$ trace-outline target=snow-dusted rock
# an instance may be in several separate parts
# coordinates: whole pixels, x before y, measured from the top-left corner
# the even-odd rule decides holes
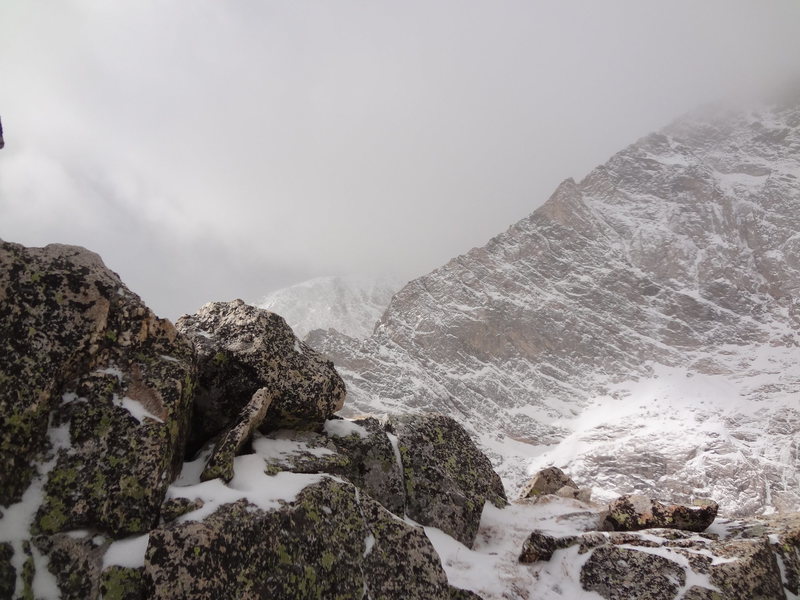
[[[800,101],[740,112],[698,111],[626,148],[580,181],[565,181],[545,204],[500,235],[397,291],[371,338],[358,342],[332,332],[311,341],[337,363],[346,379],[353,413],[433,410],[456,417],[485,448],[510,487],[517,488],[529,473],[552,463],[566,468],[579,485],[592,481],[596,497],[609,498],[624,493],[660,494],[684,503],[694,495],[715,497],[726,514],[753,514],[768,508],[791,510],[800,507],[800,475],[793,463],[800,421],[800,241]]]
[[[323,477],[319,482],[304,488],[293,498],[272,509],[255,506],[244,499],[223,505],[212,514],[199,521],[186,518],[151,532],[143,571],[153,586],[152,598],[191,598],[197,600],[223,598],[274,598],[303,600],[309,598],[356,598],[367,597],[392,599],[443,600],[449,599],[449,586],[436,554],[423,532],[396,518],[367,496],[362,496],[354,486]]]
[[[565,548],[576,544],[576,536],[562,536],[562,537],[550,535],[538,530],[534,530],[525,542],[519,557],[520,563],[530,563],[549,560],[554,552],[559,549]]]
[[[548,467],[535,474],[528,483],[523,488],[520,494],[520,498],[533,497],[545,494],[556,494],[563,488],[568,488],[576,491],[574,495],[567,495],[566,492],[560,495],[567,497],[577,497],[578,487],[573,480],[560,469],[556,467]]]
[[[703,533],[669,529],[650,529],[633,532],[598,531],[605,509],[552,495],[539,502],[520,500],[501,510],[487,504],[474,546],[470,550],[435,528],[425,529],[439,553],[451,584],[472,590],[486,600],[563,600],[594,600],[598,597],[626,599],[655,598],[706,600],[742,600],[751,598],[783,600],[797,596],[800,567],[800,513],[788,513],[740,520],[718,519]]]
[[[0,503],[10,509],[0,508],[0,541],[87,527],[114,536],[145,531],[155,524],[169,481],[178,473],[182,460],[194,379],[193,347],[168,321],[159,319],[102,262],[98,256],[82,248],[58,245],[32,249],[4,242],[0,248],[0,481]]]
[[[241,411],[233,426],[224,431],[214,443],[210,455],[201,475],[201,480],[207,480],[219,477],[226,481],[230,481],[233,476],[233,462],[236,455],[250,439],[254,431],[263,421],[274,397],[267,389],[263,388],[254,393],[250,401]]]
[[[438,528],[470,547],[474,541],[485,503],[489,502],[501,508],[507,503],[503,485],[488,459],[476,446],[464,429],[454,419],[441,415],[418,414],[391,418],[388,428],[395,437],[402,465],[406,497],[406,513],[417,522]]]
[[[267,472],[274,473],[284,471],[298,473],[329,473],[345,478],[393,513],[400,515],[404,514],[405,498],[402,472],[392,444],[378,421],[372,417],[354,422],[342,420],[328,420],[320,433],[305,431],[281,430],[262,436],[257,436],[253,448],[265,458]]]
[[[698,532],[704,531],[715,520],[718,510],[718,504],[711,500],[697,500],[691,505],[665,504],[642,495],[626,495],[615,500],[608,507],[607,515],[604,521],[604,526],[610,530],[619,531],[631,531],[654,528],[662,528],[677,529]]]
[[[177,328],[193,340],[197,349],[199,387],[195,400],[189,450],[196,449],[236,420],[240,411],[260,388],[265,388],[274,396],[265,419],[265,426],[277,428],[321,423],[342,407],[345,396],[345,386],[332,364],[296,338],[291,329],[280,315],[245,304],[241,301],[207,303],[194,315],[185,315],[178,320]]]

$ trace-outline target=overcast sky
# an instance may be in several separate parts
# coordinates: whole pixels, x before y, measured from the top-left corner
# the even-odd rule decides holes
[[[159,314],[173,318],[210,300],[255,299],[267,292],[314,276],[355,273],[413,278],[486,241],[543,203],[563,178],[579,178],[626,145],[698,105],[745,91],[756,92],[800,75],[800,0],[584,0],[580,1],[428,0],[283,0],[2,0],[0,7],[0,106],[7,147],[0,152],[0,238],[35,246],[55,242],[79,244],[96,251]]]

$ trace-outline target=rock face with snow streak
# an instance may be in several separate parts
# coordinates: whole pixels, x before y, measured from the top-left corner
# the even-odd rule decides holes
[[[407,514],[421,524],[437,527],[468,547],[472,546],[477,532],[484,506],[488,501],[498,507],[506,506],[507,501],[502,482],[485,455],[478,450],[465,430],[452,418],[441,415],[410,415],[391,419],[388,427],[396,437],[397,448],[402,462]]]
[[[332,329],[356,339],[368,338],[394,295],[402,286],[402,282],[393,278],[373,278],[353,276],[320,277],[272,292],[255,303],[259,307],[282,315],[298,337],[304,339],[311,331]]]
[[[244,501],[226,504],[202,521],[181,521],[153,531],[150,536],[144,570],[153,587],[151,598],[161,599],[186,598],[211,600],[224,597],[247,598],[399,598],[445,600],[449,598],[449,586],[432,547],[422,531],[399,520],[367,496],[360,496],[352,485],[324,478],[302,490],[295,500],[273,510],[263,510]]]
[[[721,539],[683,532],[657,529],[647,530],[641,534],[617,533],[608,534],[588,533],[573,539],[571,543],[581,545],[581,551],[590,555],[581,568],[580,580],[585,590],[596,592],[608,600],[626,600],[630,598],[649,598],[653,600],[672,600],[676,598],[699,600],[722,598],[726,600],[781,599],[788,593],[794,596],[799,591],[795,578],[798,548],[796,540],[798,533],[797,513],[730,524]],[[786,553],[794,556],[789,562],[783,558]],[[569,542],[560,547],[569,547]]]
[[[526,470],[553,464],[568,469],[579,485],[589,482],[605,494],[640,493],[689,501],[693,494],[717,498],[727,514],[750,514],[768,507],[789,510],[800,506],[796,440],[800,427],[800,178],[800,102],[795,100],[749,112],[698,111],[626,148],[579,182],[566,180],[543,206],[486,244],[409,283],[395,295],[374,334],[360,343],[331,331],[309,341],[343,367],[353,412],[435,411],[454,416],[479,438],[510,485],[521,484]]]
[[[89,526],[115,535],[145,531],[154,525],[169,482],[180,471],[195,377],[193,347],[168,321],[159,319],[102,262],[97,255],[79,247],[56,245],[31,249],[3,242],[0,248],[0,356],[0,452],[1,504],[8,506],[19,499],[32,481],[37,460],[46,463],[32,488],[44,491],[33,526],[34,532],[47,534]]]

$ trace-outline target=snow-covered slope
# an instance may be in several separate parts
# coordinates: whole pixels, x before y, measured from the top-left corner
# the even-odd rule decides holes
[[[393,294],[402,287],[402,282],[393,278],[373,278],[354,276],[322,277],[313,279],[270,293],[254,304],[260,307],[277,313],[284,317],[299,338],[303,338],[311,331],[317,329],[334,329],[348,336],[359,339],[368,337],[388,305]]]
[[[735,515],[800,506],[800,101],[745,112],[700,110],[626,148],[578,183],[567,179],[544,205],[494,239],[405,286],[394,297],[371,338],[357,342],[332,332],[311,334],[310,343],[330,355],[346,379],[353,412],[436,410],[455,416],[472,431],[492,457],[512,492],[530,470],[552,463],[566,469],[578,482],[601,487],[601,493],[641,492],[681,502],[695,495],[716,497],[725,513]]]

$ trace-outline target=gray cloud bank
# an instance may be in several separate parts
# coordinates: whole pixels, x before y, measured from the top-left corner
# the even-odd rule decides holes
[[[173,318],[211,299],[250,298],[312,276],[355,272],[413,277],[488,239],[541,204],[564,177],[580,177],[617,150],[700,103],[759,92],[800,76],[800,4],[797,0],[615,1],[323,1],[291,2],[195,0],[188,1],[4,0],[0,7],[0,111],[5,127],[6,148],[0,152],[0,238],[35,245],[57,241],[84,245],[96,251],[159,313]]]

